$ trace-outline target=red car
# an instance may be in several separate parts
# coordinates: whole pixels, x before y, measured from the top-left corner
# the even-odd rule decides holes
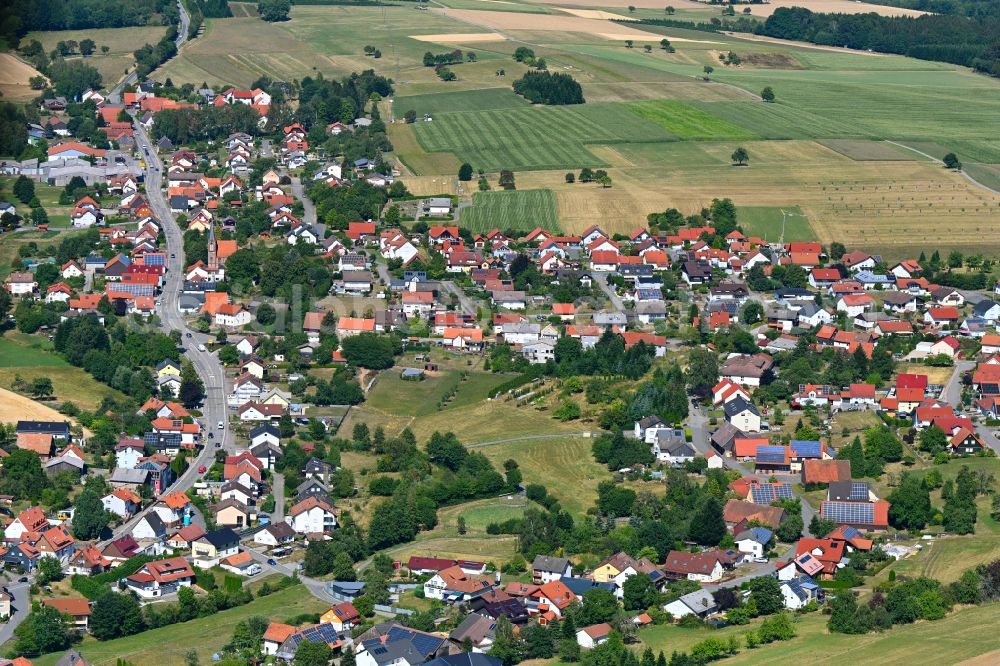
[[[205,473],[206,471],[206,466],[203,465],[198,468],[198,472],[201,474]]]

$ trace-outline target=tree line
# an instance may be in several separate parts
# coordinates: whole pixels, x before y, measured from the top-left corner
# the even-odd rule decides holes
[[[776,38],[806,41],[819,44],[898,54],[921,59],[947,62],[969,67],[994,76],[1000,76],[1000,13],[995,12],[975,20],[953,15],[928,14],[916,18],[882,16],[872,13],[851,15],[818,13],[799,7],[777,9],[765,22],[754,29],[754,33]]]

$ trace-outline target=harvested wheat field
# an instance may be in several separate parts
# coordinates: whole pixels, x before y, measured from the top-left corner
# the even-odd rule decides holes
[[[489,33],[463,33],[441,34],[419,35],[411,35],[408,37],[419,41],[441,43],[471,43],[495,41],[502,41],[507,38],[497,33],[487,32]]]
[[[74,421],[52,408],[9,390],[0,388],[0,422],[7,423],[15,423],[20,420],[57,421]]]
[[[558,10],[581,18],[603,20],[632,20],[624,16],[601,10],[579,9],[575,9],[563,7],[558,7]]]
[[[660,40],[660,35],[616,24],[610,21],[584,18],[574,16],[546,15],[506,12],[451,9],[433,9],[432,11],[454,19],[485,28],[496,30],[518,30],[572,32],[596,35],[609,39],[633,39]]]
[[[0,53],[0,89],[5,99],[12,100],[28,99],[38,94],[31,89],[29,81],[33,76],[38,76],[39,72],[29,65],[8,53]]]

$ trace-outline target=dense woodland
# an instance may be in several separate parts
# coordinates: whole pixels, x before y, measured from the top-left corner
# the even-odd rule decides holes
[[[74,30],[93,28],[112,28],[148,25],[154,13],[163,13],[176,4],[171,0],[11,0],[4,3],[0,23],[0,34],[21,37],[31,31]]]
[[[1000,3],[993,3],[995,10],[974,20],[958,15],[928,15],[917,18],[880,16],[873,13],[852,15],[815,13],[803,8],[779,8],[761,25],[754,29],[756,33],[777,38],[808,41],[819,44],[898,54],[928,60],[937,60],[971,67],[995,76],[1000,76],[1000,9],[996,9]]]
[[[581,104],[585,102],[581,85],[569,75],[559,73],[553,74],[547,71],[529,71],[520,79],[513,83],[513,91],[534,103],[550,105],[558,105]]]

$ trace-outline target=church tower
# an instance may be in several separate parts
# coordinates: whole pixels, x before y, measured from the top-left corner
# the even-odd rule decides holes
[[[210,223],[208,240],[207,245],[207,271],[211,274],[217,273],[219,268],[217,243],[214,231],[214,219]]]

